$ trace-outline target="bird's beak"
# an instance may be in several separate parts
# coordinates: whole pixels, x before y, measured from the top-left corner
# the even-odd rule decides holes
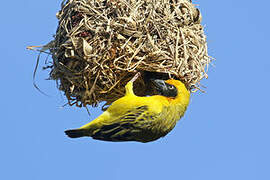
[[[166,92],[167,87],[164,80],[156,79],[151,79],[152,82],[155,88],[158,92],[160,94],[162,94],[165,90]]]

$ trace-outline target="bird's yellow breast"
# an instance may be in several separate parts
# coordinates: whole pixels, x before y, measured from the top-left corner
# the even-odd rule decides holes
[[[129,110],[135,108],[133,107],[147,106],[150,113],[155,113],[153,114],[160,113],[162,110],[163,106],[168,106],[169,104],[169,103],[167,99],[161,96],[157,96],[141,97],[136,96],[132,95],[128,95],[116,101],[108,108],[108,112],[113,113],[111,114],[117,115],[122,114]]]

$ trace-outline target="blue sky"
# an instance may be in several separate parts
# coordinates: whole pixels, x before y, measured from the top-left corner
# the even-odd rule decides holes
[[[51,96],[48,97],[41,94],[32,86],[32,78],[37,52],[25,50],[27,45],[42,45],[47,43],[55,32],[57,24],[55,13],[59,10],[61,1],[48,0],[44,1],[24,0],[26,1],[2,1],[1,18],[1,66],[0,77],[2,98],[0,102],[2,118],[1,117],[0,179],[23,179],[36,180],[59,179],[87,179],[96,180],[100,179],[121,180],[149,179],[220,180],[253,180],[257,179],[264,180],[270,179],[270,156],[269,131],[270,123],[269,112],[270,108],[269,104],[270,74],[269,46],[270,38],[269,10],[270,2],[265,0],[259,1],[235,1],[231,0],[223,1],[198,0],[193,2],[197,3],[203,14],[203,21],[208,39],[209,52],[211,56],[215,57],[215,67],[210,67],[209,78],[202,83],[207,86],[207,94],[197,93],[193,94],[191,103],[185,116],[168,136],[155,142],[145,144],[133,142],[125,143],[112,143],[93,140],[89,138],[75,139],[69,139],[64,134],[65,129],[77,127],[89,121],[89,117],[84,109],[72,107],[60,107],[67,102],[64,96],[58,91],[54,82],[46,80],[48,72],[39,70],[37,81],[41,89]],[[102,112],[98,109],[91,109],[93,119]]]

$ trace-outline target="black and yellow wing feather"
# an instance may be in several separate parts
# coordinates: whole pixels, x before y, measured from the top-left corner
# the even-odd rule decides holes
[[[149,132],[153,126],[155,119],[158,115],[149,115],[147,106],[140,106],[126,112],[123,116],[121,116],[117,119],[113,120],[111,124],[105,124],[99,128],[93,131],[92,135],[91,136],[95,139],[97,139],[107,141],[148,141],[144,138],[148,136]],[[152,139],[154,137],[148,137],[150,138]]]

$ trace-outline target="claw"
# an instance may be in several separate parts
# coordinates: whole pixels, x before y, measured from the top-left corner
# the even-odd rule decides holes
[[[133,88],[133,84],[141,74],[139,71],[137,74],[136,72],[136,75],[127,83],[125,87],[126,91],[126,95],[134,95]]]
[[[129,82],[134,83],[141,74],[140,72],[137,72],[135,75]]]

